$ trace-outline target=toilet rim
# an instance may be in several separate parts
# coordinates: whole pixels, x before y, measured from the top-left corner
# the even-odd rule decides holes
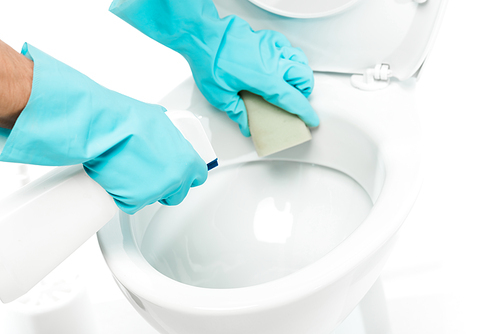
[[[384,245],[397,231],[408,214],[417,196],[422,180],[421,172],[419,166],[420,156],[419,147],[411,137],[407,142],[389,143],[379,146],[379,151],[385,167],[385,180],[381,191],[369,215],[359,227],[339,245],[319,260],[285,277],[257,285],[239,288],[219,289],[195,287],[174,280],[160,273],[145,260],[133,236],[129,221],[121,220],[117,216],[97,234],[104,257],[108,265],[117,279],[127,290],[148,302],[180,312],[199,313],[236,313],[256,309],[269,308],[292,300],[296,300],[330,284],[352,271],[359,263],[368,258]]]

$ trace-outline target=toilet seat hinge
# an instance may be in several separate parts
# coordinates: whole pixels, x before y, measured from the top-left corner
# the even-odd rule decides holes
[[[390,77],[392,76],[392,72],[389,64],[378,64],[373,68],[369,68],[365,70],[363,74],[355,74],[351,76],[351,84],[355,87],[362,90],[375,90],[382,89],[388,86],[390,82]]]

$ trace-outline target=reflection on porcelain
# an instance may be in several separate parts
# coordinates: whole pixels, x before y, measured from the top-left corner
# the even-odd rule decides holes
[[[257,240],[262,242],[284,244],[291,235],[294,221],[294,215],[290,212],[291,208],[291,204],[289,201],[285,201],[283,210],[276,207],[276,200],[272,197],[267,197],[260,201],[257,206],[255,214],[254,213],[253,224],[254,234]]]
[[[365,190],[356,182],[345,174],[332,169],[311,164],[286,161],[260,161],[233,165],[214,170],[210,175],[210,182],[196,190],[178,207],[160,207],[148,225],[141,243],[141,251],[147,261],[159,272],[173,279],[189,285],[212,288],[235,288],[255,285],[280,278],[296,271],[319,259],[338,245],[362,223],[372,208],[372,202]]]

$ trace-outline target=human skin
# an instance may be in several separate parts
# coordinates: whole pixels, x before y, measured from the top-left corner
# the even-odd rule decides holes
[[[30,97],[33,77],[33,62],[17,52],[0,39],[0,127],[8,129],[12,129],[17,119],[26,105]]]

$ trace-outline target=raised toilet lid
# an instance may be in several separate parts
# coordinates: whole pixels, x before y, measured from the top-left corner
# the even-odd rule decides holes
[[[284,33],[293,45],[300,48],[308,55],[310,67],[316,71],[356,74],[363,74],[368,69],[374,68],[381,63],[389,65],[393,77],[403,81],[417,75],[434,41],[444,10],[445,0],[277,0],[214,0],[221,18],[234,13],[249,22],[254,30],[271,29]]]
[[[249,0],[249,1],[262,8],[272,13],[288,17],[297,18],[316,18],[323,17],[338,13],[348,8],[360,0],[331,0],[327,1],[323,0],[310,0],[306,1],[302,0]]]

